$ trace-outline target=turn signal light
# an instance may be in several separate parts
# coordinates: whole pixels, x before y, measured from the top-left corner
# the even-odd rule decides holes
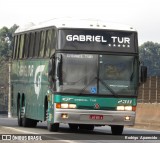
[[[56,103],[56,108],[61,108],[61,104],[60,103]]]
[[[136,106],[132,106],[132,111],[136,111]]]

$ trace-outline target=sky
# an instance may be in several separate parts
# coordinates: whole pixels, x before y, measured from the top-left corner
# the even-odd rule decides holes
[[[22,25],[27,23],[32,22],[36,24],[41,22],[56,18],[69,17],[74,17],[82,19],[97,19],[105,21],[129,25],[135,28],[138,32],[139,39],[139,43],[142,44],[147,41],[151,41],[160,43],[160,0],[0,0],[0,28],[6,26],[9,28],[15,24]]]

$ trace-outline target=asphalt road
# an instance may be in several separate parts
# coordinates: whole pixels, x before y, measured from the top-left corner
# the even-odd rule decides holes
[[[41,142],[59,142],[80,143],[91,142],[98,143],[96,142],[110,143],[114,143],[115,141],[120,143],[127,142],[125,143],[132,142],[138,142],[134,140],[138,139],[136,138],[141,139],[137,141],[140,142],[144,142],[142,143],[151,142],[156,142],[156,143],[160,142],[160,131],[147,130],[141,129],[128,128],[124,128],[124,131],[122,136],[115,136],[111,134],[111,130],[110,127],[106,126],[100,127],[95,127],[94,131],[79,130],[75,132],[70,130],[67,124],[60,124],[60,127],[59,132],[50,132],[48,131],[46,126],[46,122],[40,123],[39,122],[36,128],[29,128],[19,127],[17,124],[17,119],[15,118],[0,117],[0,135],[5,134],[17,134],[18,137],[18,134],[24,135],[23,137],[26,135],[37,136],[44,139],[48,139],[44,141]],[[149,140],[147,138],[151,136],[153,140]],[[159,140],[154,139],[156,138],[157,136]],[[6,141],[0,141],[0,142],[4,142],[6,143]],[[143,139],[147,139],[148,140],[141,140]],[[23,143],[26,141],[22,141]],[[132,139],[130,140],[127,139]],[[33,142],[35,141],[30,141]]]

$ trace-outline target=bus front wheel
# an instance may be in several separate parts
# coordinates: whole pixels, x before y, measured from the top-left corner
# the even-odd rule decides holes
[[[122,135],[124,127],[125,126],[119,125],[111,125],[111,130],[113,135]]]
[[[59,123],[51,123],[47,122],[47,127],[49,131],[57,132],[59,129]]]

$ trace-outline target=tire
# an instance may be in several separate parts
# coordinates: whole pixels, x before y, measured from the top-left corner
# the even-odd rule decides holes
[[[22,120],[22,126],[25,127],[29,127],[33,128],[37,126],[37,120],[30,119],[25,117],[23,117]]]
[[[115,135],[122,135],[124,127],[125,126],[119,125],[112,125],[111,128],[112,134]]]
[[[37,126],[37,121],[32,119],[28,119],[30,120],[29,123],[30,121],[29,126],[33,128]]]
[[[23,112],[22,119],[22,126],[25,127],[30,127],[30,119],[26,118],[25,106],[23,106],[22,109],[22,114]]]
[[[24,117],[22,119],[22,126],[25,127],[30,127],[30,120],[28,118]]]
[[[69,124],[69,128],[74,131],[77,130],[78,130],[78,124]]]
[[[17,117],[18,122],[18,126],[22,126],[22,122],[21,113],[20,105],[18,108],[18,119]]]
[[[23,96],[22,98],[23,102],[22,100],[22,105],[19,115],[19,117],[22,117],[20,118],[19,119],[19,124],[21,124],[21,126],[26,127],[36,127],[37,125],[37,120],[27,118],[26,115],[25,107],[26,109],[25,104],[25,97]]]
[[[54,131],[52,132],[57,132],[59,129],[59,123],[51,123],[47,122],[47,128],[50,132]]]

